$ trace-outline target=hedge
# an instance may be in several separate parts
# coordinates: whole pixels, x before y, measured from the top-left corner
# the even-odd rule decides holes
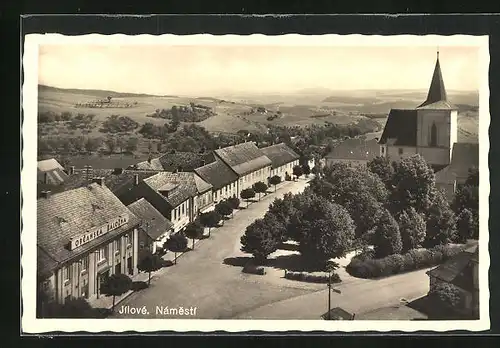
[[[328,275],[314,275],[303,272],[294,272],[286,271],[285,276],[286,279],[316,283],[328,283],[329,277]],[[341,281],[340,277],[338,274],[334,273],[331,277],[331,283],[340,283]]]
[[[350,275],[361,278],[377,278],[420,269],[435,266],[444,262],[453,256],[463,251],[465,246],[459,245],[439,245],[430,249],[415,249],[403,254],[395,254],[379,259],[365,259],[362,257],[354,257],[346,268],[346,270]]]
[[[256,266],[251,264],[247,264],[242,270],[243,273],[253,274],[260,275],[265,275],[266,273],[264,267],[260,266]]]

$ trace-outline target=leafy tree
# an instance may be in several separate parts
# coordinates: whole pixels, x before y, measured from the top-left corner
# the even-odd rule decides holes
[[[367,166],[370,171],[375,174],[378,175],[387,188],[391,187],[393,177],[395,172],[394,167],[388,157],[377,156],[367,163]]]
[[[378,176],[372,173],[365,167],[353,167],[343,163],[336,163],[324,168],[324,175],[322,178],[316,177],[310,182],[310,189],[315,193],[327,199],[331,202],[344,206],[349,212],[356,226],[356,237],[358,238],[368,233],[372,232],[383,207],[387,200],[388,193],[386,187]]]
[[[274,176],[273,176],[269,179],[269,183],[270,185],[274,185],[274,190],[276,193],[276,187],[281,181],[281,177],[277,175]]]
[[[72,117],[72,116],[71,112],[66,111],[61,113],[61,117],[60,115],[62,121],[69,121]]]
[[[88,139],[87,137],[85,144],[85,148],[88,153],[96,152],[102,145],[103,141],[102,142],[102,138],[98,138],[90,137]]]
[[[391,190],[389,199],[391,203],[390,210],[394,214],[407,207],[414,207],[420,213],[425,213],[430,207],[434,198],[435,186],[435,179],[434,172],[421,155],[416,155],[405,158],[398,162],[394,162],[395,171],[392,182],[393,189]]]
[[[116,139],[116,145],[119,149],[120,150],[120,154],[123,153],[123,149],[125,148],[127,143],[126,142],[124,138],[120,136],[119,135]]]
[[[64,304],[59,303],[52,300],[45,302],[41,303],[37,303],[37,317],[42,318],[66,318],[70,319],[81,318],[96,318],[97,314],[96,310],[88,303],[86,299],[82,298],[71,298],[66,300]]]
[[[397,223],[388,210],[384,210],[380,217],[377,225],[374,232],[374,236],[373,241],[375,254],[377,258],[381,258],[390,255],[395,254],[399,254],[402,250],[402,243],[399,228]]]
[[[457,217],[457,241],[461,243],[465,243],[469,239],[474,237],[474,232],[476,227],[473,225],[475,224],[474,217],[471,211],[466,208],[461,211]]]
[[[425,238],[426,232],[426,225],[425,220],[422,214],[417,213],[413,207],[409,207],[401,212],[398,217],[398,222],[399,230],[401,235],[402,243],[402,252],[417,248],[421,245]]]
[[[233,213],[233,208],[227,200],[224,200],[220,202],[215,206],[215,210],[223,219],[224,222],[224,218],[227,217]]]
[[[138,138],[134,137],[132,137],[128,139],[125,146],[127,152],[133,153],[133,152],[137,150],[139,141]],[[151,143],[150,144],[151,146]]]
[[[259,202],[261,198],[261,194],[266,192],[266,191],[268,187],[264,182],[260,181],[258,182],[256,182],[253,186],[253,190],[257,193],[259,194]]]
[[[85,150],[85,138],[82,136],[78,136],[71,139],[71,140],[73,147],[76,151],[80,152]]]
[[[290,193],[286,193],[282,198],[277,198],[270,204],[268,209],[268,213],[272,214],[287,228],[289,227],[290,221],[291,216],[296,213],[296,210],[293,203],[294,196]]]
[[[221,216],[214,210],[200,215],[200,222],[204,227],[208,227],[209,229],[209,235],[210,237],[210,232],[212,227],[217,227],[221,219]]]
[[[305,223],[307,223],[308,219],[305,215],[307,214],[306,209],[312,205],[312,201],[316,196],[306,191],[299,194],[293,195],[291,200],[292,206],[290,209],[290,216],[288,220],[287,231],[287,238],[300,243],[303,233],[302,228]],[[275,213],[278,218],[280,215]],[[286,212],[286,205],[285,210]]]
[[[299,249],[303,256],[317,264],[324,265],[327,260],[331,258],[343,257],[351,246],[354,236],[354,232],[355,226],[347,210],[338,204],[332,203],[321,197],[315,196],[310,201],[311,204],[306,208],[302,218],[301,224],[302,236],[300,240]]]
[[[233,215],[234,210],[238,209],[240,204],[240,199],[236,197],[231,197],[227,199],[228,204],[230,205],[233,210],[231,214]]]
[[[117,146],[117,142],[115,138],[113,137],[108,137],[107,139],[106,137],[105,143],[107,147],[108,148],[110,153],[114,153],[115,150]]]
[[[184,232],[187,237],[191,239],[192,239],[192,249],[194,250],[195,241],[193,240],[197,239],[201,239],[203,235],[204,230],[202,225],[199,220],[195,220],[187,225],[185,230]]]
[[[293,167],[293,175],[297,177],[298,178],[304,174],[302,166],[298,165],[297,165]]]
[[[178,252],[182,252],[186,250],[188,241],[186,237],[181,233],[177,233],[175,234],[170,236],[164,244],[164,249],[174,252],[174,264],[178,263],[177,262],[177,254]]]
[[[240,195],[242,199],[246,200],[247,204],[247,208],[249,204],[249,200],[255,197],[255,192],[252,188],[248,188],[243,190],[240,192]]]
[[[286,241],[287,238],[286,233],[286,226],[281,219],[272,213],[268,211],[264,216],[263,219],[267,225],[270,229],[272,233],[278,241],[282,242]]]
[[[145,251],[145,253],[138,264],[138,268],[139,270],[144,272],[148,272],[148,287],[150,284],[151,276],[151,272],[155,271],[161,268],[161,259],[158,255],[154,255],[148,250],[149,251]]]
[[[308,176],[311,172],[311,170],[307,162],[302,164],[302,171],[304,175]]]
[[[478,239],[479,235],[479,176],[477,168],[471,168],[469,171],[469,175],[464,185],[459,185],[454,198],[452,205],[455,214],[459,216],[465,209],[472,214],[472,225],[470,225],[470,231],[469,238]]]
[[[262,219],[257,219],[247,227],[245,233],[241,238],[241,251],[252,254],[254,257],[257,263],[261,263],[265,261],[268,255],[277,250],[279,240],[273,232],[268,220]]]
[[[109,277],[107,279],[101,287],[101,293],[113,297],[112,304],[112,312],[114,312],[115,304],[115,300],[116,296],[120,296],[124,294],[131,289],[132,285],[132,279],[125,274],[117,273],[119,274],[113,274]]]
[[[426,216],[426,237],[424,241],[424,247],[432,247],[441,244],[446,244],[454,240],[456,232],[456,218],[443,191],[439,190],[435,190],[434,197]]]

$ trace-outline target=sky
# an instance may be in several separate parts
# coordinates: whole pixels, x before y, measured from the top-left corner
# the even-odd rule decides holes
[[[437,48],[433,46],[419,47],[411,46],[399,47],[271,46],[170,46],[163,45],[136,46],[64,44],[39,46],[39,84],[62,88],[99,89],[121,92],[142,93],[160,95],[186,95],[215,94],[235,92],[262,93],[288,93],[307,88],[326,88],[334,90],[385,89],[428,89],[434,68]],[[447,90],[477,91],[479,87],[479,50],[475,47],[448,47],[439,48],[440,65]]]

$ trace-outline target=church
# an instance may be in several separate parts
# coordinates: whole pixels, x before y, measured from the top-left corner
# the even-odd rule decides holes
[[[391,109],[385,126],[379,142],[381,156],[396,160],[414,155],[419,154],[431,165],[436,173],[436,185],[445,190],[447,195],[451,199],[456,189],[456,185],[464,182],[467,177],[469,169],[478,166],[479,148],[478,144],[464,143],[458,142],[458,108],[449,102],[447,95],[441,70],[438,50],[434,71],[426,100],[414,109]]]

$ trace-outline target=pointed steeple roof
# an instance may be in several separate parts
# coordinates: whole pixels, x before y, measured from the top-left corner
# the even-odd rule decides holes
[[[435,103],[442,101],[443,102],[447,102],[447,96],[442,75],[440,66],[439,57],[439,51],[437,51],[437,57],[434,71],[431,83],[426,101],[419,106],[419,108]]]

